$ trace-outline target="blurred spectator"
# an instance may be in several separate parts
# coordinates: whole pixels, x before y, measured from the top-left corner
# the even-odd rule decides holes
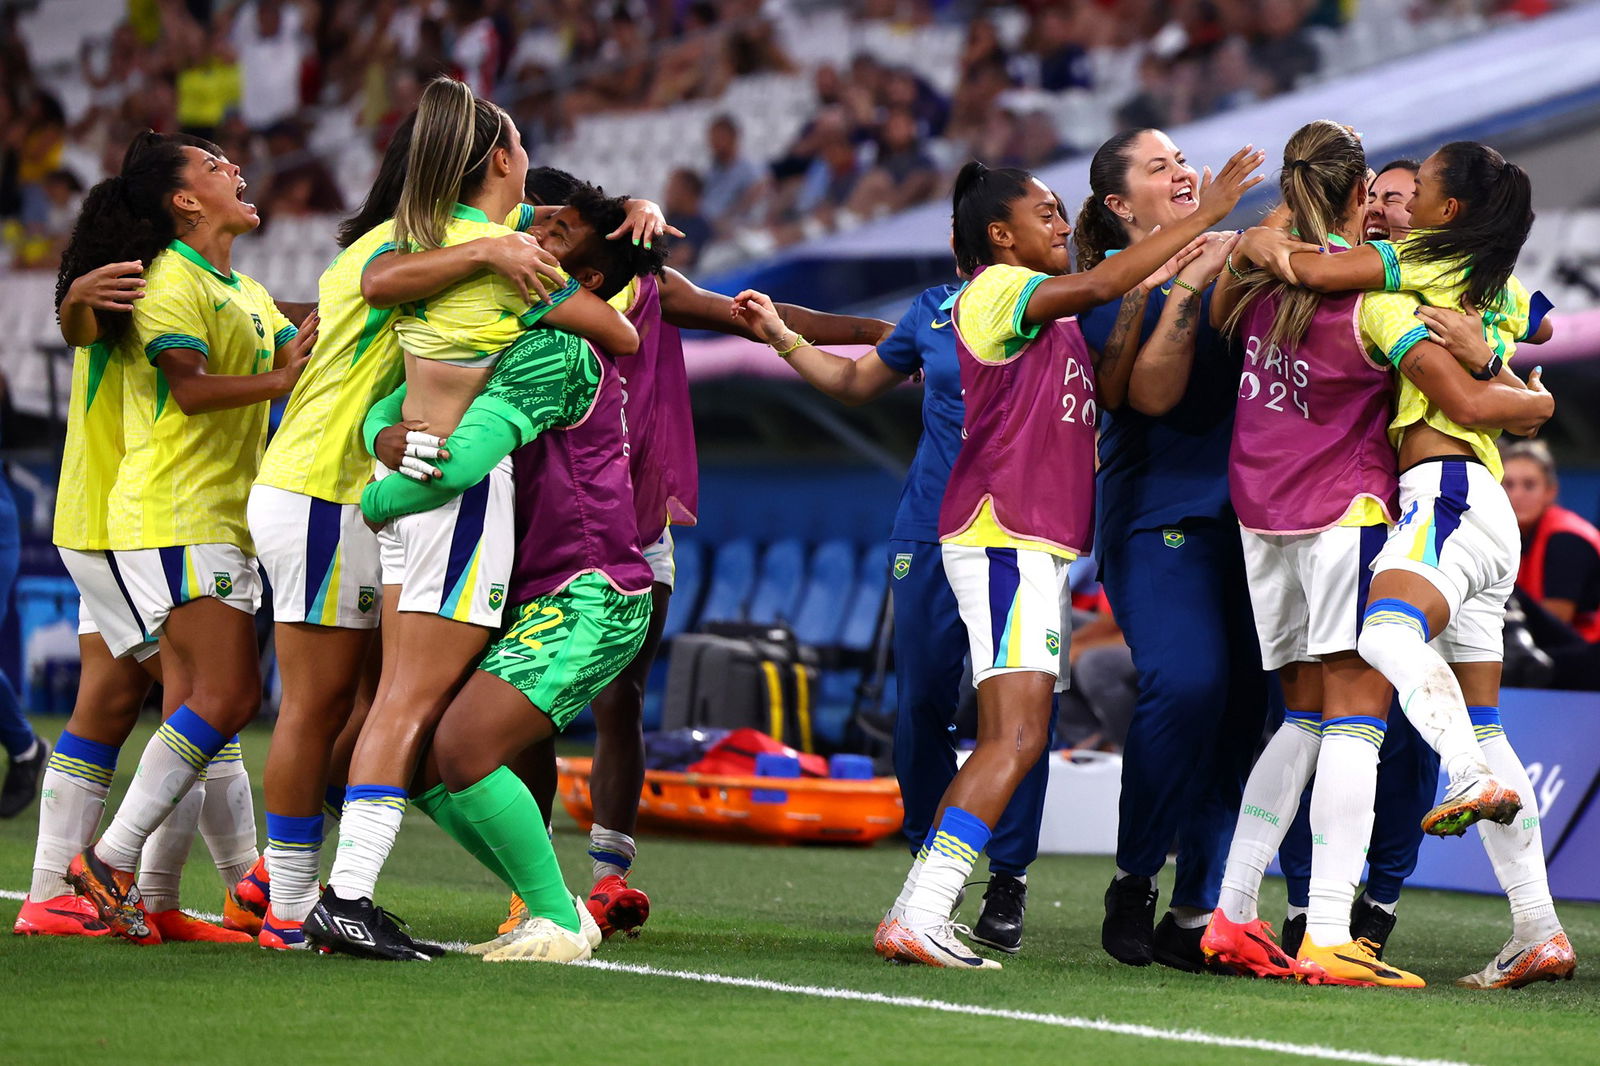
[[[500,75],[504,53],[503,45],[498,28],[488,13],[486,0],[453,0],[453,13],[456,31],[449,55],[461,78],[480,96],[491,96]]]
[[[1055,92],[1070,89],[1092,89],[1092,74],[1087,51],[1078,37],[1071,10],[1051,4],[1036,15],[1028,38],[1038,57],[1038,87],[1044,91]]]
[[[1002,69],[1009,65],[1010,57],[1001,43],[994,23],[985,17],[971,20],[968,24],[959,60],[957,84],[964,81],[972,74],[985,66],[999,65]]]
[[[1315,73],[1320,67],[1320,56],[1304,23],[1303,15],[1295,0],[1261,0],[1257,37],[1251,50],[1251,61],[1268,77],[1274,93],[1286,92],[1293,89],[1301,76]]]
[[[18,159],[16,169],[16,178],[19,201],[19,217],[25,226],[36,226],[45,222],[49,212],[49,202],[44,186],[46,176],[60,167],[66,140],[65,116],[59,100],[52,94],[36,90],[23,111],[20,123],[11,128],[17,135]]]
[[[729,25],[726,41],[726,56],[732,75],[741,76],[763,73],[786,73],[795,70],[795,64],[777,41],[775,24],[764,13],[762,0],[724,0],[721,20]]]
[[[818,153],[802,179],[794,203],[795,212],[799,217],[817,221],[822,229],[833,228],[835,210],[849,200],[864,172],[856,147],[842,128],[831,126],[821,135]],[[808,237],[814,231],[806,227]]]
[[[300,7],[278,0],[248,0],[237,9],[232,39],[242,70],[243,92],[240,111],[250,130],[262,131],[282,120],[293,116],[299,107],[302,66],[305,57]]]
[[[895,68],[888,71],[882,83],[881,110],[904,109],[914,117],[919,135],[927,137],[942,135],[948,123],[950,105],[930,84],[911,70],[904,68]]]
[[[1248,45],[1242,37],[1230,36],[1218,44],[1211,56],[1207,89],[1210,94],[1208,110],[1219,113],[1249,106],[1259,101],[1265,93],[1271,93],[1271,84],[1252,64]]]
[[[857,216],[870,217],[903,209],[930,197],[938,182],[937,167],[918,135],[917,121],[910,110],[902,108],[891,112],[886,119],[879,134],[875,166],[860,181],[850,198],[848,209]]]
[[[338,214],[344,212],[344,203],[336,182],[323,161],[303,148],[305,134],[294,120],[285,120],[266,131],[267,158],[274,169],[260,198],[263,221],[268,224],[281,217],[301,217],[318,214]]]
[[[669,265],[682,270],[691,270],[698,262],[702,251],[712,238],[712,226],[703,209],[703,183],[699,175],[690,169],[681,168],[672,172],[668,179],[662,205],[665,215],[670,223],[683,231],[684,237],[673,240],[669,252]]]
[[[27,227],[23,233],[14,258],[16,266],[23,269],[55,269],[72,231],[84,189],[82,182],[70,170],[58,169],[46,175],[41,184],[46,205],[43,219]]]
[[[242,70],[227,37],[226,28],[219,26],[208,32],[197,30],[194,36],[194,50],[187,63],[177,72],[175,87],[178,126],[184,131],[211,140],[228,113],[239,108],[242,95]]]
[[[1600,642],[1600,531],[1585,518],[1556,504],[1559,488],[1554,463],[1547,446],[1539,441],[1521,441],[1504,448],[1504,483],[1522,534],[1523,554],[1516,586],[1561,622],[1570,626],[1587,641]]]
[[[722,114],[713,119],[708,130],[708,145],[710,156],[703,181],[703,214],[713,225],[720,228],[733,223],[747,212],[761,178],[760,169],[740,153],[740,128],[730,115]]]

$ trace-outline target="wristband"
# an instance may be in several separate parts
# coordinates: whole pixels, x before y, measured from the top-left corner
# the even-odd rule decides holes
[[[1502,369],[1504,361],[1502,356],[1497,354],[1481,369],[1473,373],[1474,378],[1481,381],[1490,381],[1496,378]]]
[[[776,354],[783,358],[788,358],[795,350],[810,343],[803,336],[796,332],[790,331],[794,341],[789,347],[780,349],[775,345],[771,345]]]
[[[1200,290],[1196,287],[1178,277],[1174,277],[1171,281],[1172,284],[1186,289],[1196,296],[1200,295]]]
[[[1226,259],[1226,267],[1230,274],[1237,280],[1245,280],[1245,275],[1235,267],[1233,260],[1233,253],[1230,251]]]

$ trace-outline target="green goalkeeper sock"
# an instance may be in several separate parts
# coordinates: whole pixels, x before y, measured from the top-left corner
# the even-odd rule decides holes
[[[508,767],[502,766],[478,782],[449,796],[454,809],[466,820],[504,866],[510,883],[534,917],[546,917],[572,933],[580,928],[572,897],[565,885],[542,815],[530,792]]]
[[[412,801],[412,806],[422,811],[436,823],[441,829],[509,887],[513,887],[510,875],[492,849],[460,811],[443,784],[438,784]]]

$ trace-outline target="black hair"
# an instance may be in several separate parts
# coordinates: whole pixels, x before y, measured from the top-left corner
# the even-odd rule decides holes
[[[700,174],[693,169],[687,167],[675,169],[669,177],[681,177],[688,185],[696,197],[702,196],[704,189],[704,181]]]
[[[568,203],[572,194],[586,183],[566,170],[550,166],[530,167],[525,178],[525,199],[541,206],[562,205]]]
[[[1408,171],[1414,176],[1420,170],[1421,162],[1410,158],[1397,158],[1386,163],[1376,171],[1377,177],[1392,170],[1404,169]]]
[[[1152,131],[1148,126],[1120,132],[1099,146],[1092,158],[1089,171],[1090,193],[1083,202],[1074,225],[1073,239],[1079,271],[1090,270],[1104,260],[1109,250],[1126,247],[1130,236],[1124,222],[1105,203],[1106,196],[1114,195],[1125,196],[1128,191],[1127,174],[1132,161],[1132,146],[1141,135]]]
[[[119,172],[94,185],[86,195],[60,263],[55,290],[55,304],[58,311],[72,283],[80,277],[111,262],[138,261],[146,268],[176,238],[176,225],[168,202],[172,194],[183,186],[183,173],[187,160],[181,140],[147,130],[134,137],[125,154]],[[95,310],[102,340],[113,344],[127,331],[132,313]]]
[[[415,117],[414,111],[397,126],[386,149],[371,187],[365,199],[355,213],[340,222],[336,233],[336,243],[341,248],[348,247],[368,231],[392,218],[404,184]]]
[[[1027,193],[1027,183],[1033,179],[1031,172],[1018,168],[990,168],[977,161],[968,161],[955,177],[952,196],[952,241],[959,272],[966,277],[972,275],[979,267],[993,263],[993,252],[988,233],[989,224],[1010,218],[1012,204]]]
[[[667,253],[666,241],[657,238],[648,249],[627,239],[607,239],[606,235],[622,225],[627,215],[627,199],[623,197],[608,197],[602,188],[581,182],[565,202],[592,231],[589,238],[571,252],[562,263],[570,275],[581,269],[597,270],[604,278],[594,292],[603,299],[609,299],[624,288],[633,278],[647,274],[659,274],[664,267]]]
[[[1444,145],[1434,153],[1440,163],[1440,195],[1458,200],[1463,207],[1451,222],[1440,228],[1415,232],[1403,246],[1402,257],[1421,263],[1470,263],[1471,269],[1466,278],[1462,301],[1487,311],[1498,303],[1534,221],[1530,180],[1524,169],[1505,160],[1497,150],[1476,142],[1460,141]]]

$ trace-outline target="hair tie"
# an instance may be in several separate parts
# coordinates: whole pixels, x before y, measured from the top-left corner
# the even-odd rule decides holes
[[[1308,167],[1311,165],[1309,161],[1304,159],[1294,159],[1285,164],[1285,169],[1293,169],[1297,167]]]

